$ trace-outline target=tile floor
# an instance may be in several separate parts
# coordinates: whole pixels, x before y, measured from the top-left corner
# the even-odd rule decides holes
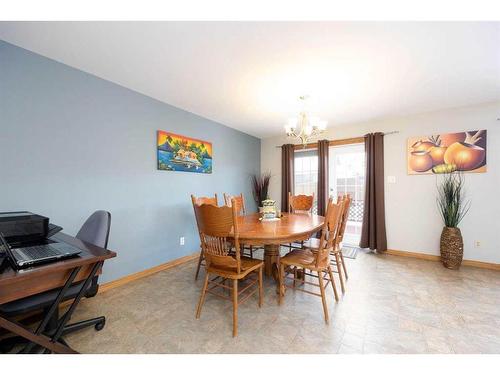
[[[231,337],[232,311],[230,302],[208,295],[199,321],[194,316],[203,277],[194,283],[195,262],[189,263],[100,294],[96,297],[82,302],[74,320],[105,314],[107,319],[107,326],[100,333],[90,329],[66,337],[72,347],[84,353],[356,353],[500,353],[500,272],[468,267],[455,271],[444,269],[440,263],[388,255],[384,256],[360,252],[356,260],[346,260],[350,274],[345,295],[336,304],[330,287],[327,293],[331,324],[324,324],[321,298],[288,289],[283,306],[278,306],[273,280],[266,280],[264,306],[259,310],[256,295],[239,308],[239,335],[235,338]]]

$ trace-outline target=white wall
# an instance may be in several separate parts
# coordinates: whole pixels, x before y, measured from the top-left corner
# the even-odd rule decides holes
[[[324,138],[329,139],[340,139],[361,136],[369,132],[379,131],[384,132],[399,131],[398,134],[385,136],[385,199],[388,248],[398,250],[439,255],[439,238],[443,226],[436,205],[436,175],[407,175],[406,162],[406,146],[407,138],[414,136],[482,129],[488,129],[487,150],[487,172],[482,174],[469,173],[465,175],[467,194],[472,202],[471,210],[460,225],[464,239],[464,259],[500,263],[500,120],[500,101],[472,107],[466,107],[393,119],[374,121],[363,123],[329,128]],[[291,142],[286,136],[263,139],[261,143],[261,171],[271,170],[273,176],[270,189],[270,196],[279,202],[281,193],[281,150],[275,146]],[[396,176],[396,184],[387,184],[387,176]],[[475,241],[480,241],[480,247],[475,247]]]

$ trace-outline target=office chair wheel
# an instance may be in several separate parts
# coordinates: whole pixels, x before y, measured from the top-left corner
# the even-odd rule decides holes
[[[100,331],[104,328],[105,324],[105,320],[101,321],[103,322],[98,323],[95,325],[95,329],[96,331]]]

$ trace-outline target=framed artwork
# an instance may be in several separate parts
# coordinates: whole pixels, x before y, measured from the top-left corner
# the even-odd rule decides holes
[[[209,142],[183,136],[159,130],[157,132],[157,154],[158,170],[176,171],[211,174],[212,172],[212,144]]]
[[[408,174],[412,175],[425,174],[436,174],[457,171],[481,173],[486,172],[486,164],[487,130],[475,130],[465,132],[441,134],[409,138],[407,145],[407,166]]]

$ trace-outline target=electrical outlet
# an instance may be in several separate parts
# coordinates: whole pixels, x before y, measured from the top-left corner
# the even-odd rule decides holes
[[[397,183],[396,182],[396,177],[394,176],[388,176],[388,183],[393,184]]]
[[[475,247],[478,248],[481,246],[481,242],[478,240],[476,240],[475,243]]]
[[[183,246],[184,246],[185,242],[185,237],[180,237],[180,245]]]

